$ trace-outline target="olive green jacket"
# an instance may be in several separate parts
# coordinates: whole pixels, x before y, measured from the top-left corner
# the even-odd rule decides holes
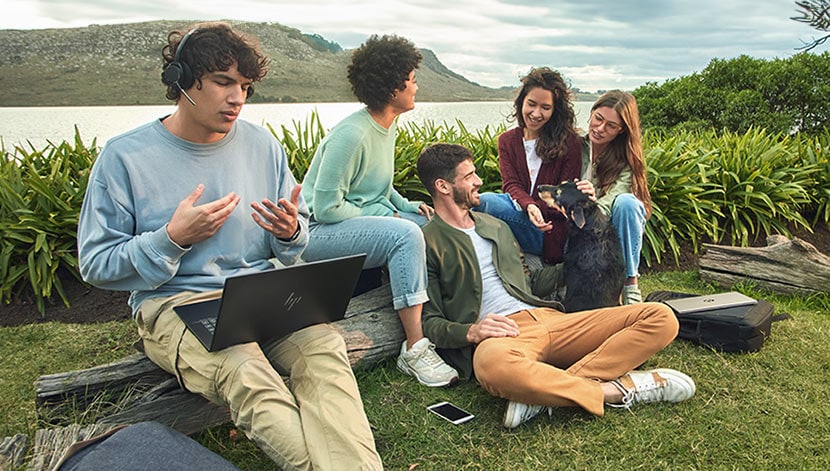
[[[631,193],[631,189],[632,175],[630,167],[626,166],[620,173],[616,180],[606,193],[597,199],[597,204],[605,216],[610,218],[613,204],[616,197],[624,193]],[[582,151],[582,179],[589,179],[596,187],[596,166],[592,159],[590,144],[590,139],[586,136],[581,137]],[[592,178],[587,178],[589,174]],[[590,173],[588,172],[590,167]]]
[[[436,214],[423,228],[426,245],[429,302],[424,305],[423,316],[423,333],[436,345],[438,353],[461,373],[464,378],[472,377],[472,354],[474,346],[466,338],[467,331],[479,319],[482,297],[482,286],[481,273],[473,243],[468,235],[446,223]],[[530,305],[565,310],[558,302],[541,299],[537,294],[544,296],[562,284],[561,264],[543,268],[531,275],[524,264],[523,256],[510,228],[503,222],[485,213],[471,212],[476,232],[482,237],[493,242],[493,261],[497,272],[509,294]]]

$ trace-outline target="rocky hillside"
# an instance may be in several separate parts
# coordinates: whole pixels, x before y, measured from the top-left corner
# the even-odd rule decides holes
[[[82,28],[30,30],[0,30],[0,106],[56,106],[165,104],[164,88],[160,81],[161,53],[168,32],[175,29],[185,30],[192,22],[155,21],[143,23],[111,25],[94,25]],[[273,23],[232,22],[238,29],[257,35],[260,40],[262,48],[271,59],[270,71],[265,80],[255,88],[254,102],[324,102],[355,101],[345,76],[350,53],[317,35],[302,34],[299,30]],[[422,50],[424,57],[418,76],[419,101],[511,100],[513,90],[482,87],[451,71],[443,65],[431,50]]]

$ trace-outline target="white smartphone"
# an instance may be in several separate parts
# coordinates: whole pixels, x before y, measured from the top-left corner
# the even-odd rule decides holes
[[[456,425],[466,422],[474,418],[474,415],[448,402],[444,401],[428,406],[427,409],[431,412]]]

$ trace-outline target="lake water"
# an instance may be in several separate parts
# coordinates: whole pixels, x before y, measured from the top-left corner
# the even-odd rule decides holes
[[[76,124],[84,141],[87,145],[96,137],[99,147],[112,137],[154,119],[167,115],[176,108],[172,105],[155,106],[60,107],[0,107],[0,135],[7,150],[18,144],[28,148],[27,140],[37,149],[42,149],[48,142],[59,143],[64,140],[72,141],[74,137],[74,128]],[[492,128],[502,124],[512,127],[515,123],[507,120],[512,108],[512,102],[454,102],[450,103],[417,103],[415,109],[402,115],[399,121],[421,123],[427,121],[455,125],[456,119],[461,121],[468,130],[475,131],[488,126]],[[315,108],[324,127],[328,129],[363,105],[356,103],[297,103],[293,104],[248,104],[243,107],[241,118],[260,125],[267,123],[276,128],[285,125],[292,129],[292,121],[304,122]],[[577,117],[577,125],[584,129],[592,102],[575,102],[574,107]]]

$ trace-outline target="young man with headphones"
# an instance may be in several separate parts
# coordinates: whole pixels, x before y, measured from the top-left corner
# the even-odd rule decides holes
[[[177,103],[175,112],[109,140],[92,168],[80,217],[78,233],[80,271],[84,279],[97,287],[131,291],[130,302],[147,357],[177,378],[183,388],[229,407],[233,421],[283,469],[382,469],[342,337],[326,323],[310,327],[266,344],[241,344],[216,352],[208,352],[184,325],[172,308],[177,305],[220,296],[225,277],[272,268],[271,257],[287,265],[297,262],[307,243],[308,211],[280,144],[265,128],[237,119],[254,83],[263,80],[269,63],[250,39],[223,23],[202,23],[185,34],[173,31],[163,51],[165,64],[162,76],[167,98]],[[237,207],[242,200],[250,201],[251,212]],[[290,375],[290,390],[280,375]]]

